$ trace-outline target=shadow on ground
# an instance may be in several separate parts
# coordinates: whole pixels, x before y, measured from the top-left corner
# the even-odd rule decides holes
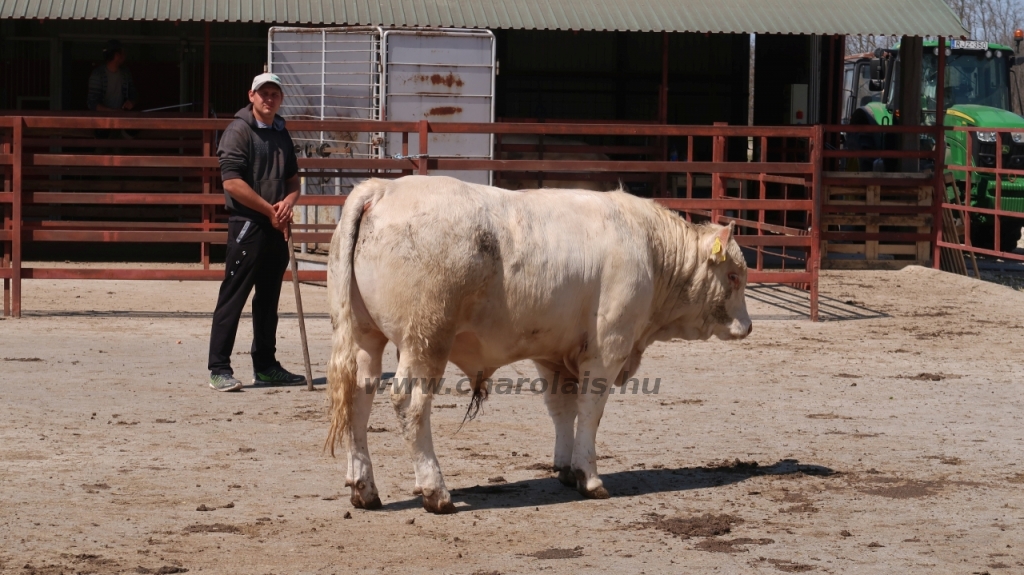
[[[747,286],[745,297],[775,308],[784,313],[767,315],[753,315],[752,320],[806,319],[810,318],[810,309],[809,292],[784,284],[753,284]],[[887,318],[892,317],[883,312],[866,307],[852,301],[845,301],[819,295],[819,321],[842,321]]]
[[[306,383],[302,382],[297,384],[275,384],[259,382],[255,382],[250,385],[245,386],[241,391],[245,391],[245,389],[256,389],[279,388],[299,388],[305,390],[306,388]],[[313,386],[327,385],[327,377],[313,377]],[[313,391],[321,391],[319,388]],[[299,375],[303,375],[300,372]]]
[[[774,475],[778,476],[787,475],[830,476],[837,472],[827,467],[810,464],[801,464],[796,460],[786,459],[769,466],[760,466],[755,462],[735,462],[726,466],[665,469],[640,469],[615,472],[601,475],[604,485],[614,498],[639,496],[657,493],[686,491],[711,488],[738,483],[755,476]],[[451,490],[451,496],[459,511],[471,511],[488,509],[534,507],[559,504],[580,500],[581,496],[576,490],[563,485],[553,476],[506,483],[475,486]],[[421,508],[420,497],[385,504],[382,509],[392,511]]]

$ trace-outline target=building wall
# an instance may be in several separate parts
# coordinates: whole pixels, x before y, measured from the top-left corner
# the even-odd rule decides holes
[[[202,23],[8,20],[0,22],[0,109],[85,110],[87,80],[91,70],[102,63],[102,49],[109,38],[121,39],[140,94],[140,109],[193,102],[185,111],[200,112],[202,99],[203,31]],[[498,86],[497,116],[512,118],[548,118],[656,121],[662,61],[662,33],[538,31],[510,30],[497,32],[500,67]],[[670,91],[669,96],[669,123],[706,124],[718,121],[746,124],[749,41],[747,35],[669,34]],[[231,114],[246,103],[245,94],[249,78],[261,71],[266,58],[267,24],[211,24],[211,105],[218,115]]]
[[[115,38],[122,42],[127,56],[126,66],[132,73],[140,95],[138,105],[142,109],[186,103],[194,104],[182,110],[193,113],[202,111],[203,45],[203,23],[58,21],[0,20],[0,109],[21,109],[86,110],[87,79],[93,68],[103,63],[102,50],[108,39]],[[232,114],[247,102],[245,94],[252,77],[261,71],[266,58],[266,40],[269,24],[211,24],[211,106],[219,115]]]
[[[589,119],[652,121],[658,120],[658,90],[661,84],[663,34],[656,33],[543,31],[538,29],[497,31],[499,62],[497,116],[508,118]],[[743,35],[669,34],[669,123],[708,124],[714,122],[746,124],[749,54],[749,35]]]

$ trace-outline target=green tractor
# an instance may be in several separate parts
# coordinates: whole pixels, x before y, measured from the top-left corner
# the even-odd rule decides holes
[[[946,132],[946,165],[967,165],[996,168],[996,151],[1002,154],[1002,168],[1024,170],[1024,118],[1013,113],[1010,87],[1016,55],[1008,46],[988,42],[952,40],[946,49],[945,104],[944,125],[1013,129],[1020,128],[1019,132],[1003,133],[999,143],[997,132]],[[891,125],[899,122],[897,87],[901,64],[898,45],[892,49],[848,57],[845,65],[843,123],[854,125]],[[922,118],[925,126],[936,123],[938,50],[935,40],[923,42],[922,83]],[[971,206],[991,209],[995,207],[996,184],[994,175],[974,173],[971,179]],[[845,142],[847,149],[898,149],[898,137],[850,131]],[[1024,179],[1005,175],[1002,180],[1002,210],[1024,213]],[[974,214],[972,221],[972,244],[991,248],[994,216]],[[1002,218],[1000,243],[1002,251],[1011,251],[1020,237],[1022,219]],[[953,172],[954,185],[946,189],[949,200],[958,192],[961,199],[965,197],[965,172]],[[898,160],[875,160],[865,171],[896,171]],[[967,137],[972,138],[970,165],[967,156]],[[922,142],[922,149],[934,149],[930,138]]]

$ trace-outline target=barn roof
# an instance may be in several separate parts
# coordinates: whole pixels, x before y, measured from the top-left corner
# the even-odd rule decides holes
[[[965,37],[969,34],[943,0],[859,0],[854,3],[843,0],[208,0],[0,0],[0,19],[24,18],[31,19],[237,22],[255,22],[279,24],[417,26],[465,28],[737,33],[944,36]]]

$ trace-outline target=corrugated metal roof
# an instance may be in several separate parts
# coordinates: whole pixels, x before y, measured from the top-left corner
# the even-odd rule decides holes
[[[751,33],[942,36],[966,37],[968,32],[942,0],[718,0],[240,0],[0,0],[0,18],[255,22],[287,24],[417,26],[504,29],[535,29]]]

